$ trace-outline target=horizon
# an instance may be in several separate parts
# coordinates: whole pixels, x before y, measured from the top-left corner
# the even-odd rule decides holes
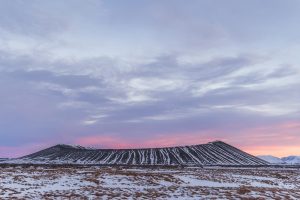
[[[21,155],[17,157],[0,157],[1,158],[7,158],[12,159],[21,157],[29,155],[46,149],[49,148],[61,145],[64,145],[73,147],[77,147],[90,148],[96,150],[122,150],[141,149],[157,149],[166,148],[183,147],[194,146],[212,143],[218,142],[222,142],[228,144],[232,146],[232,145],[226,142],[219,140],[215,140],[213,141],[212,141],[204,143],[192,144],[186,145],[168,146],[147,147],[133,146],[130,148],[117,148],[119,147],[113,148],[99,148],[91,146],[84,146],[77,144],[65,144],[61,143],[55,144],[45,147],[41,149],[38,149],[32,152],[26,153],[28,154]],[[298,155],[290,155],[280,156],[276,156],[269,154],[268,155],[262,154],[255,155],[243,150],[244,149],[240,149],[240,150],[250,154],[250,155],[257,156],[272,156],[276,157],[281,158],[292,156],[300,156],[300,154]],[[233,147],[235,147],[234,145]]]
[[[280,157],[300,154],[300,56],[300,33],[299,18],[300,1],[292,0],[262,1],[258,0],[246,1],[231,0],[224,2],[213,0],[190,1],[189,3],[181,0],[168,1],[106,0],[66,0],[40,1],[36,0],[20,1],[2,0],[0,8],[0,140],[0,157],[17,157],[37,151],[59,143],[70,144],[100,148],[140,148],[195,145],[220,140],[253,155],[269,155]]]

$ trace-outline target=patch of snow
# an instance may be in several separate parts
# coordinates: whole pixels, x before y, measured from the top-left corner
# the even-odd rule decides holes
[[[241,185],[236,183],[222,182],[217,182],[206,180],[197,179],[196,177],[188,176],[175,176],[184,182],[188,186],[192,186],[209,187],[225,188],[230,187],[238,187]]]
[[[243,179],[258,180],[268,180],[272,181],[277,180],[276,178],[268,177],[257,176],[249,175],[231,175],[234,177],[241,179],[241,178]]]

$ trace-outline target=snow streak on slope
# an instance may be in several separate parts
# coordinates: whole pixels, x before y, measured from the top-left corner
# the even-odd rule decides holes
[[[93,164],[116,165],[264,165],[269,163],[246,153],[221,141],[217,141],[206,144],[189,146],[176,147],[160,148],[136,149],[94,149],[78,148],[67,145],[57,145],[15,160],[15,162],[28,163],[56,163]]]

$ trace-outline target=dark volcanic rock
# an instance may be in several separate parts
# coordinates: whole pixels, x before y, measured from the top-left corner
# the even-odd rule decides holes
[[[158,148],[136,149],[90,149],[79,146],[61,145],[57,145],[32,154],[26,156],[19,159],[23,163],[50,163],[54,164],[58,163],[81,164],[92,164],[115,165],[189,165],[193,166],[206,165],[264,165],[268,164],[267,162],[244,152],[232,146],[220,141],[217,141],[206,144],[187,146],[176,147]]]

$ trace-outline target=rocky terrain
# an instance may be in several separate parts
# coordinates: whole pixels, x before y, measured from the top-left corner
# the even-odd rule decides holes
[[[79,167],[56,166],[56,167],[45,166],[35,167],[34,166],[26,167],[20,165],[15,167],[0,167],[0,199],[27,199],[31,200],[50,199],[186,199],[184,200],[194,199],[300,199],[300,169],[266,168],[239,168],[217,167],[206,167],[202,168],[196,167],[133,167],[125,166],[105,167],[101,166]]]

